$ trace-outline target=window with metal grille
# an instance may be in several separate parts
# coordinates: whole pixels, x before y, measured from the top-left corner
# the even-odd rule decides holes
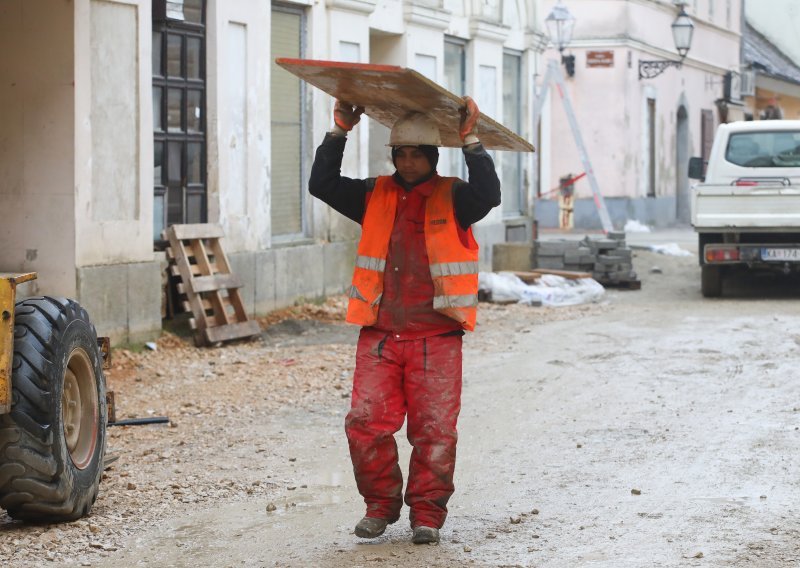
[[[168,225],[207,222],[206,137],[205,0],[155,0],[153,4],[153,35],[152,58],[153,88],[154,168],[153,238],[157,249],[166,246],[160,234]]]
[[[305,132],[307,121],[304,109],[305,83],[274,63],[275,58],[282,57],[302,58],[304,54],[305,18],[303,10],[280,5],[272,5],[271,45],[272,58],[271,85],[271,214],[272,235],[280,240],[293,238],[305,235],[306,229],[304,189],[308,159],[304,150],[306,137]]]

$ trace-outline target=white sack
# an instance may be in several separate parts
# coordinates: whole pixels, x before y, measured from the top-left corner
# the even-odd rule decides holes
[[[623,230],[627,233],[647,233],[651,232],[650,228],[637,220],[627,220]]]
[[[654,252],[661,254],[673,256],[694,256],[691,252],[680,248],[676,243],[669,243],[661,245],[650,245],[649,248]]]
[[[587,278],[571,280],[557,275],[545,274],[540,277],[536,284],[527,284],[513,274],[507,272],[493,273],[479,272],[479,288],[490,293],[493,301],[502,302],[517,301],[518,303],[529,304],[539,301],[546,306],[565,306],[596,302],[604,295],[605,290],[601,284],[591,278]]]

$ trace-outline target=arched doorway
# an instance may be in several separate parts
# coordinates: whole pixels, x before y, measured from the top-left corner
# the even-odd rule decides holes
[[[676,219],[679,224],[688,224],[690,221],[690,188],[688,174],[688,164],[690,155],[690,146],[688,119],[688,113],[685,106],[681,105],[678,109],[677,114],[676,143]]]

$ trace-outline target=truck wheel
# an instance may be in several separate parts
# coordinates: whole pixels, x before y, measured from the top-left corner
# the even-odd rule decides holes
[[[720,297],[722,294],[722,289],[723,271],[721,266],[711,266],[705,264],[701,266],[701,289],[703,297]]]
[[[104,374],[95,331],[86,311],[76,302],[62,298],[40,297],[20,301],[15,308],[14,345],[12,383],[12,408],[8,415],[0,417],[0,505],[12,518],[37,522],[71,521],[86,515],[96,499],[104,462],[107,413]]]

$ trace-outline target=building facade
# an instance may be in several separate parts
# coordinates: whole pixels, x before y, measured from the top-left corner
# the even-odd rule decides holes
[[[572,100],[588,154],[614,226],[619,229],[630,219],[653,226],[670,226],[689,222],[689,182],[687,168],[689,157],[707,155],[717,124],[744,117],[740,97],[726,93],[726,77],[739,73],[742,17],[742,0],[696,0],[685,2],[666,0],[562,0],[576,20],[573,39],[563,54],[575,56],[574,75],[566,79],[567,91]],[[559,210],[558,189],[561,178],[584,173],[562,106],[551,96],[541,123],[541,161],[536,217],[541,227],[558,227],[563,216]],[[640,65],[645,61],[679,60],[670,28],[682,4],[694,23],[693,42],[680,68],[668,67],[660,75],[650,78],[640,76]],[[574,227],[585,229],[600,229],[601,225],[587,179],[574,183]],[[557,1],[540,1],[539,15],[545,17]],[[558,58],[558,52],[550,50],[545,56]]]
[[[787,0],[777,0],[767,3],[748,0],[745,6],[746,23],[743,32],[743,44],[742,57],[743,69],[747,76],[745,95],[746,118],[754,120],[767,119],[800,119],[800,43],[796,33],[800,26],[800,4]]]
[[[241,281],[248,311],[256,315],[307,298],[342,292],[349,283],[359,227],[308,196],[306,185],[315,148],[331,125],[332,100],[273,64],[276,56],[391,64],[414,68],[458,94],[471,94],[485,113],[532,140],[533,83],[544,42],[534,5],[523,0],[343,0],[280,2],[246,0],[6,0],[0,4],[0,207],[5,214],[1,228],[0,267],[7,271],[37,271],[40,279],[20,291],[24,296],[41,293],[74,297],[87,307],[99,331],[119,342],[145,340],[160,331],[166,267],[162,230],[175,223],[220,223],[225,230],[224,246]],[[495,157],[503,185],[503,205],[474,228],[483,250],[482,266],[489,267],[492,243],[531,239],[534,165],[532,156],[497,152]],[[390,172],[386,129],[366,119],[349,137],[342,173],[354,178]],[[459,150],[445,150],[440,161],[442,174],[464,174]]]

